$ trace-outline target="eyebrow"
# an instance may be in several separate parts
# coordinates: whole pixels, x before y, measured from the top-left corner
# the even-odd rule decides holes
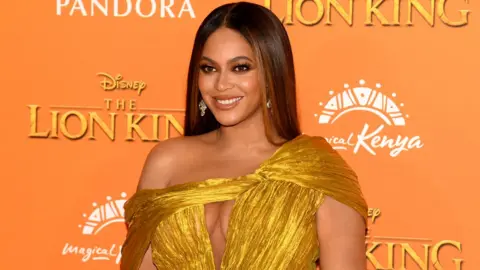
[[[240,60],[247,60],[252,62],[254,61],[249,58],[250,57],[244,56],[238,56],[233,58],[228,61],[229,63],[234,62]],[[217,63],[214,60],[206,56],[202,56],[202,59],[206,60],[212,63]]]

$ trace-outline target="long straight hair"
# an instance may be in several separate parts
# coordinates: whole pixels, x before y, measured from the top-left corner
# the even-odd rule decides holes
[[[286,31],[280,20],[269,9],[257,4],[245,2],[237,2],[220,6],[213,10],[203,21],[196,34],[189,66],[187,87],[185,125],[184,136],[191,136],[203,134],[219,128],[220,124],[210,110],[206,110],[205,115],[200,115],[198,104],[202,99],[198,85],[199,64],[205,43],[211,34],[221,27],[226,27],[236,31],[244,37],[252,48],[257,58],[263,79],[262,92],[262,108],[266,134],[269,141],[274,144],[271,127],[273,127],[279,136],[286,140],[290,140],[300,135],[299,123],[297,114],[296,85],[292,48]],[[271,101],[271,109],[266,106],[267,100]]]

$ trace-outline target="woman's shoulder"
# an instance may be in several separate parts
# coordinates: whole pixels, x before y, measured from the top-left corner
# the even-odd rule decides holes
[[[190,163],[189,161],[199,156],[199,151],[205,147],[209,142],[211,135],[207,133],[207,134],[195,136],[182,136],[168,139],[160,142],[151,148],[145,160],[137,190],[146,189],[159,189],[167,187],[175,176],[187,169],[186,166]]]
[[[299,156],[305,159],[309,159],[312,164],[319,163],[323,165],[342,165],[337,168],[343,167],[346,169],[351,170],[350,166],[348,165],[346,161],[338,151],[334,149],[332,145],[328,141],[325,137],[320,136],[316,135],[309,135],[304,133],[292,142],[292,147],[287,147],[292,153],[290,154],[294,154],[298,152]]]

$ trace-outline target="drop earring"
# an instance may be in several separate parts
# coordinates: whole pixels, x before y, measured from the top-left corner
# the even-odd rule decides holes
[[[198,108],[199,106],[200,111],[200,115],[203,117],[205,114],[205,110],[206,112],[207,107],[204,101],[205,100],[201,100],[199,103]]]
[[[266,106],[269,110],[272,106],[271,101],[272,100],[268,99],[266,105]],[[265,87],[267,91],[268,94],[268,90],[269,88],[267,84]]]

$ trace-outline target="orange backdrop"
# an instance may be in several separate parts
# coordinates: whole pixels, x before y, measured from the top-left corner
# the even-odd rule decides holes
[[[152,0],[58,0],[53,1],[10,1],[1,8],[1,83],[3,91],[1,136],[2,180],[1,269],[118,269],[119,250],[124,238],[123,204],[134,192],[146,154],[156,142],[182,133],[187,68],[195,32],[202,19],[215,7],[227,2],[219,0]],[[342,154],[358,173],[371,210],[367,247],[368,269],[480,269],[478,220],[479,206],[478,139],[480,75],[478,1],[450,0],[347,1],[257,0],[259,4],[269,6],[285,23],[292,41],[298,80],[298,93],[302,128],[305,133],[325,136]],[[121,83],[111,84],[117,76],[122,75]]]

